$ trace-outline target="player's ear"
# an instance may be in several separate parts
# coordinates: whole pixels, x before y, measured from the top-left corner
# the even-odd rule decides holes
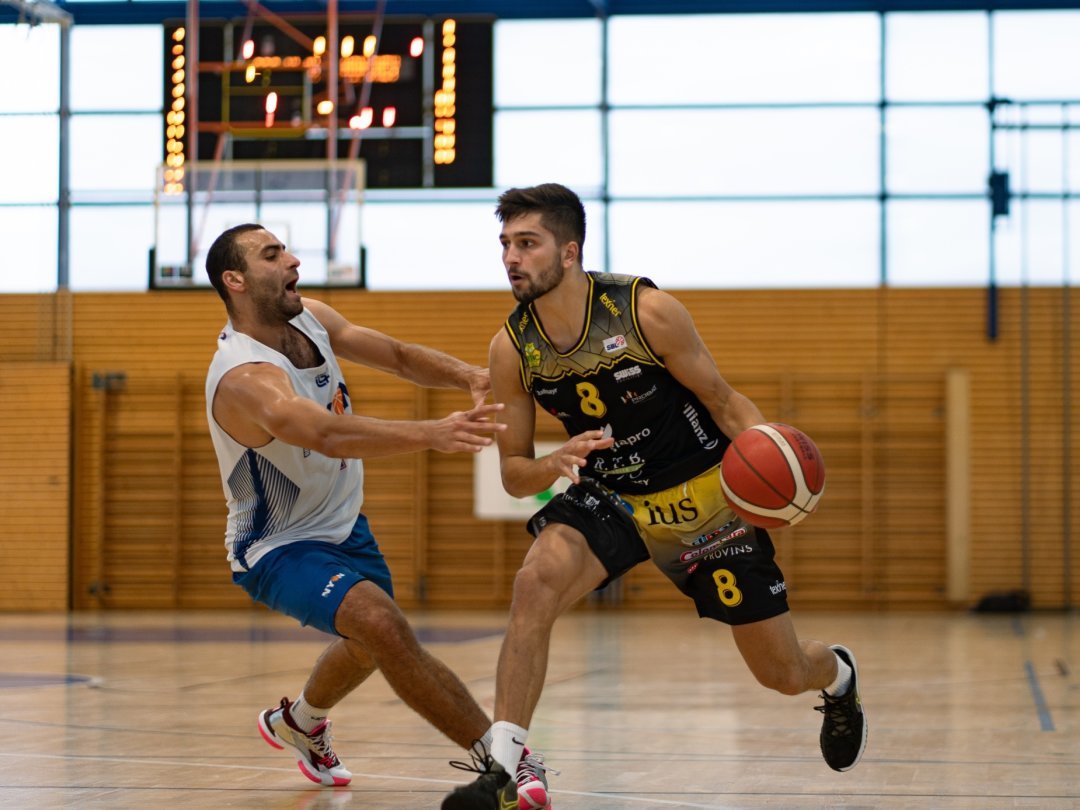
[[[564,265],[571,266],[578,261],[580,251],[578,243],[575,241],[569,241],[562,247],[562,259]]]
[[[244,288],[244,273],[233,270],[225,270],[222,275],[222,279],[229,289],[239,290]]]

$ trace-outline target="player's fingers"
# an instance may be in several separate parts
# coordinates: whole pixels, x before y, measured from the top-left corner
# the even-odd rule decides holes
[[[473,433],[482,433],[501,432],[507,428],[507,424],[490,421],[480,421],[470,420],[462,423],[460,429],[466,431]]]
[[[470,410],[465,415],[474,420],[485,419],[491,418],[505,407],[503,403],[480,403]]]

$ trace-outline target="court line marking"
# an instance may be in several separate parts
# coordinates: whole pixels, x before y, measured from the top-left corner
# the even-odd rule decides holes
[[[990,798],[1039,798],[1043,799],[1076,798],[1076,794],[1068,794],[1036,797],[1032,794],[1008,793],[982,794],[965,793],[953,794],[931,793],[887,793],[879,791],[856,793],[809,792],[796,794],[788,792],[766,793],[751,791],[734,794],[741,796],[761,796],[811,798],[835,797],[845,795],[857,799],[867,799],[872,797],[945,799]],[[660,798],[653,796],[635,796],[620,792],[593,792],[553,789],[551,795],[616,801],[653,806],[692,808],[696,810],[736,810],[746,805],[706,804]],[[235,765],[147,758],[138,760],[140,764],[172,765],[188,768],[193,767],[229,770],[268,771],[295,774],[295,768],[264,766]],[[107,762],[130,765],[132,761],[128,758],[81,755],[64,755],[0,752],[0,758],[98,762]],[[461,785],[459,781],[354,771],[354,777],[382,780],[421,783],[446,786]],[[101,790],[103,786],[86,786],[0,785],[0,790]],[[145,790],[175,790],[192,788],[167,787],[160,785],[127,785],[110,789],[130,792]],[[363,792],[364,788],[355,785],[335,789],[323,788],[329,794]],[[207,786],[196,788],[201,791],[238,791],[235,787],[224,788]],[[320,793],[320,788],[308,785],[294,789]],[[267,787],[253,789],[261,793],[267,792]],[[282,788],[285,793],[292,789]]]
[[[551,790],[552,795],[560,795],[622,801],[656,806],[694,808],[698,810],[736,810],[736,806],[694,803],[650,797],[641,797],[618,794],[564,790]],[[150,758],[139,760],[140,765],[167,765],[189,768],[193,767],[229,770],[246,770],[294,773],[296,768],[222,764]],[[97,762],[107,762],[130,765],[131,761],[127,758],[71,755],[27,754],[0,751],[0,758]],[[457,780],[395,775],[354,771],[353,777],[406,782],[415,782],[452,787],[462,783]],[[22,789],[35,789],[29,786],[10,786]],[[124,789],[137,790],[142,786],[129,786]]]
[[[1035,669],[1031,661],[1027,660],[1024,664],[1028,685],[1034,701],[1039,719],[1041,731],[1056,731],[1051,713],[1043,692]]]

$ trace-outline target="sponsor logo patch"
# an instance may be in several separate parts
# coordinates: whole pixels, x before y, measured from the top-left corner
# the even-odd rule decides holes
[[[533,342],[528,342],[524,348],[524,355],[527,363],[530,368],[535,368],[540,366],[541,362],[541,354]]]
[[[336,583],[344,577],[344,573],[338,573],[331,577],[320,595],[323,597],[327,597],[332,591]]]
[[[617,335],[604,341],[604,352],[611,353],[620,351],[626,347],[627,343],[624,335]]]

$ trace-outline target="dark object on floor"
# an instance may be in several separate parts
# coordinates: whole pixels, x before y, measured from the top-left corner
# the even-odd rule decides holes
[[[1030,609],[1030,595],[1025,590],[1012,590],[1008,591],[992,592],[984,595],[973,608],[974,612],[989,613],[1008,613],[1025,612]]]

